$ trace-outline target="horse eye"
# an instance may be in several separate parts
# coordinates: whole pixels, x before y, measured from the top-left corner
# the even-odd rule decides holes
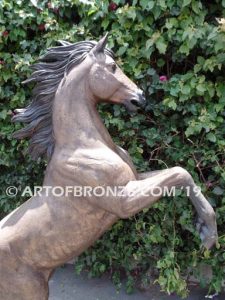
[[[110,63],[110,68],[113,74],[114,73],[115,73],[117,67],[115,63],[111,64]]]

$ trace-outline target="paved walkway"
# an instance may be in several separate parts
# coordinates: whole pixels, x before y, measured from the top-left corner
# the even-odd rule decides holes
[[[118,294],[110,279],[106,276],[100,278],[90,279],[84,274],[80,276],[75,275],[74,269],[74,265],[66,265],[65,267],[57,269],[54,275],[50,281],[50,300],[178,300],[182,299],[174,295],[170,296],[160,292],[159,287],[155,286],[150,290],[146,292],[135,291],[132,295],[127,295],[123,288]],[[191,295],[186,300],[201,300],[205,299],[206,291],[195,287],[192,287]],[[225,294],[218,296],[213,298],[213,300],[225,300]]]

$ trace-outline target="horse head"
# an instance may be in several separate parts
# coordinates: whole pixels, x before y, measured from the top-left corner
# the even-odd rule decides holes
[[[104,53],[104,51],[106,46],[108,34],[106,34],[93,48],[89,53],[89,57],[94,61],[90,69],[88,76],[89,88],[93,98],[97,102],[109,102],[117,104],[124,104],[126,108],[130,111],[136,111],[139,107],[143,107],[145,104],[145,99],[143,91],[138,88],[134,82],[127,77],[116,63],[113,57]]]

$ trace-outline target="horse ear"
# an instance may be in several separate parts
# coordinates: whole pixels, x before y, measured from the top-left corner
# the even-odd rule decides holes
[[[104,37],[100,39],[98,43],[94,46],[93,51],[94,54],[104,53],[104,49],[105,49],[108,39],[108,32],[107,32]]]

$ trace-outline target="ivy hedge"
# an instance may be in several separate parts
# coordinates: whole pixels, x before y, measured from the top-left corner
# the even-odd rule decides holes
[[[174,198],[164,198],[150,208],[128,220],[121,220],[86,252],[77,260],[76,267],[78,272],[87,267],[92,275],[100,275],[110,269],[114,283],[120,284],[120,277],[125,272],[127,276],[127,291],[131,291],[136,281],[141,281],[146,285],[151,283],[147,272],[150,268],[158,271],[158,282],[164,291],[170,293],[175,292],[184,298],[187,294],[187,279],[192,275],[198,278],[202,285],[208,285],[210,291],[222,291],[225,277],[225,159],[224,155],[225,143],[225,82],[224,78],[225,66],[225,1],[171,0],[150,1],[146,0],[85,1],[71,0],[33,1],[23,0],[1,0],[0,5],[0,140],[0,183],[1,187],[0,202],[0,212],[2,217],[27,199],[20,197],[8,197],[5,192],[6,187],[14,185],[20,187],[20,191],[27,185],[36,185],[41,183],[46,165],[45,161],[32,162],[27,153],[27,141],[18,142],[11,137],[12,133],[21,126],[10,123],[14,108],[24,107],[29,101],[31,87],[21,85],[30,73],[30,67],[46,48],[56,45],[56,41],[62,39],[73,42],[86,39],[99,39],[106,31],[110,32],[109,45],[115,52],[118,62],[127,75],[138,83],[146,93],[148,104],[145,112],[140,112],[134,116],[130,116],[123,107],[102,105],[99,110],[115,142],[128,150],[138,170],[142,171],[160,169],[177,165],[184,167],[190,172],[216,211],[220,241],[214,249],[206,251],[200,247],[200,241],[194,225],[195,211],[186,196],[180,191]],[[211,266],[213,274],[209,282],[199,271],[202,264]]]

